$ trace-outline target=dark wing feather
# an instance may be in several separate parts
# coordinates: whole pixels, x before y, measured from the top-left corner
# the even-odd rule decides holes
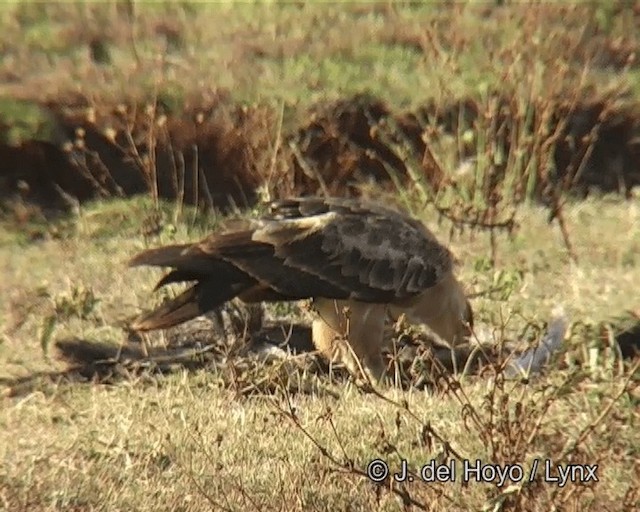
[[[253,239],[272,244],[279,264],[308,276],[314,276],[347,291],[350,298],[367,302],[388,302],[413,296],[435,285],[452,266],[452,256],[421,223],[397,211],[351,199],[329,199],[306,198],[288,200],[272,204],[270,218],[277,219],[254,231]],[[291,233],[294,227],[298,228],[299,233]],[[316,294],[330,298],[341,297]]]
[[[307,272],[298,266],[288,265],[277,253],[278,247],[307,233],[306,229],[289,225],[270,225],[266,228],[257,228],[250,232],[245,232],[242,241],[239,241],[238,232],[212,236],[197,245],[197,250],[210,255],[211,258],[218,258],[234,266],[233,267],[251,277],[265,288],[273,291],[278,300],[298,300],[316,296],[336,298],[347,298],[350,290],[342,283],[330,281],[312,272]],[[257,234],[264,233],[264,229],[268,230],[270,237],[263,242]]]
[[[255,286],[257,282],[253,278],[222,259],[214,258],[200,250],[197,244],[167,246],[148,250],[138,254],[129,262],[130,266],[145,265],[149,266],[172,267],[172,271],[166,274],[156,285],[154,290],[171,283],[190,281],[196,283],[177,297],[166,302],[158,308],[139,317],[132,326],[135,330],[147,330],[171,327],[205,313]]]
[[[201,315],[210,311],[249,288],[245,282],[230,282],[222,283],[212,278],[199,281],[176,297],[166,301],[159,307],[138,317],[131,326],[135,330],[141,331],[166,328],[174,326]]]
[[[161,279],[157,286],[183,281],[197,281],[196,285],[166,307],[162,306],[156,316],[147,317],[145,326],[166,326],[178,317],[182,322],[190,315],[200,314],[238,295],[247,301],[270,300],[296,300],[311,297],[357,300],[376,303],[392,302],[414,296],[438,283],[440,279],[452,267],[451,255],[422,224],[396,211],[347,199],[304,198],[287,200],[272,204],[270,213],[247,228],[212,235],[196,244],[164,247],[145,251],[132,259],[131,264],[173,267],[172,271]],[[189,300],[196,303],[196,307],[188,306]]]

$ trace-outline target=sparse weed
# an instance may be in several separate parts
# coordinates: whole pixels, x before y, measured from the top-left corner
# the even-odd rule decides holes
[[[10,510],[489,510],[493,511],[636,510],[639,502],[639,394],[637,290],[640,216],[631,188],[640,181],[637,171],[637,7],[624,4],[502,6],[485,4],[267,5],[91,3],[33,5],[19,2],[0,6],[1,87],[0,154],[8,169],[0,178],[2,209],[0,309],[0,508]],[[401,205],[427,222],[441,240],[449,237],[476,313],[477,342],[452,371],[424,333],[398,324],[393,358],[399,386],[386,390],[358,385],[305,350],[286,353],[310,340],[303,307],[278,305],[258,313],[233,308],[143,341],[126,329],[127,319],[148,303],[154,272],[127,273],[123,265],[139,248],[203,237],[226,218],[259,215],[262,200],[298,193],[361,195]],[[573,319],[564,348],[541,376],[513,379],[504,370],[513,347],[536,346],[547,328],[544,319],[562,301]],[[522,479],[488,482],[462,481],[464,460],[501,468],[522,467]],[[557,484],[557,465],[597,465],[598,482]],[[457,480],[423,482],[425,464],[447,465],[454,461]],[[374,483],[367,469],[375,458],[385,461],[390,473]],[[48,203],[54,198],[71,217],[55,218]],[[592,186],[628,197],[593,197]],[[404,469],[412,481],[393,478]]]
[[[47,292],[46,296],[50,299],[53,311],[45,316],[42,322],[40,333],[40,345],[44,355],[48,355],[49,347],[57,325],[62,324],[73,318],[83,320],[87,320],[92,315],[99,300],[92,290],[74,286],[68,294],[52,297]]]

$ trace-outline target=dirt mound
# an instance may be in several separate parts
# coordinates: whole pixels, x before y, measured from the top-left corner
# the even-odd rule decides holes
[[[311,193],[327,193],[333,195],[357,195],[359,186],[367,182],[383,185],[390,181],[390,173],[394,172],[405,178],[407,172],[405,164],[392,148],[377,136],[375,128],[379,123],[393,115],[390,110],[382,101],[361,95],[350,99],[314,106],[309,113],[310,120],[299,128],[287,141],[292,149],[290,157],[296,190]]]
[[[261,107],[246,107],[229,104],[219,97],[197,108],[187,108],[176,116],[160,105],[147,106],[143,109],[121,105],[100,116],[91,108],[71,112],[60,106],[53,107],[59,130],[59,142],[68,146],[74,160],[91,175],[99,175],[105,171],[109,173],[120,194],[127,196],[148,191],[159,198],[175,199],[204,207],[225,209],[232,205],[246,206],[255,203],[255,193],[263,178],[263,159],[271,143],[270,128],[273,122],[271,110]]]
[[[99,107],[81,101],[74,104],[49,104],[42,107],[54,121],[54,135],[50,141],[28,140],[18,145],[0,144],[0,200],[19,200],[54,209],[67,209],[75,203],[102,197],[128,196],[142,193],[224,211],[235,206],[253,206],[263,186],[273,195],[306,194],[359,195],[364,187],[412,186],[417,181],[429,183],[435,189],[456,182],[464,165],[480,169],[482,193],[489,199],[508,195],[499,187],[510,180],[509,198],[518,201],[532,195],[543,200],[550,187],[586,195],[591,188],[627,194],[640,182],[640,118],[636,107],[620,107],[606,100],[588,103],[552,102],[525,103],[496,95],[480,101],[467,98],[442,106],[432,102],[410,112],[394,113],[383,101],[364,95],[315,106],[279,138],[278,115],[268,106],[235,104],[225,97],[205,98],[175,113],[163,105]],[[443,145],[453,147],[455,170],[442,163]]]
[[[554,152],[555,166],[558,175],[567,190],[576,190],[585,197],[591,187],[607,192],[619,192],[628,195],[633,187],[640,184],[640,113],[637,107],[632,109],[620,109],[601,101],[586,105],[574,106],[567,103],[561,104],[554,114],[552,122],[561,128]]]

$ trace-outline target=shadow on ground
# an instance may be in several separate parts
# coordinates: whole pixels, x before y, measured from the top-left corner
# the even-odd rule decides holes
[[[115,384],[127,380],[146,381],[177,372],[196,372],[207,371],[220,385],[234,390],[243,395],[272,393],[284,386],[295,392],[318,392],[326,389],[321,382],[330,376],[333,381],[341,382],[350,377],[343,368],[330,367],[313,350],[309,325],[289,322],[264,326],[249,337],[227,332],[226,337],[215,336],[214,329],[204,330],[202,324],[195,328],[188,323],[176,329],[164,346],[148,346],[134,333],[122,345],[80,338],[58,339],[55,345],[60,358],[66,362],[67,368],[61,371],[41,372],[18,378],[0,378],[0,386],[5,388],[4,395],[14,397],[53,385],[71,385],[81,383]],[[449,349],[434,344],[432,340],[404,332],[395,332],[395,353],[387,356],[402,387],[409,387],[437,389],[447,385],[455,372],[465,368],[468,373],[481,374],[485,371],[505,371],[507,358],[489,347],[480,351],[463,346],[453,354]],[[623,359],[637,358],[640,353],[640,321],[636,318],[634,323],[627,320],[624,326],[601,325],[588,327],[588,333],[605,346],[609,346],[612,338]]]

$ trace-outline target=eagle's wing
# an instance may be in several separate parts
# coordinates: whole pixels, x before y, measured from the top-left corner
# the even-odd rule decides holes
[[[311,297],[354,300],[373,303],[390,303],[413,297],[434,286],[451,270],[452,256],[422,224],[399,212],[351,199],[301,198],[272,203],[269,214],[245,228],[212,235],[193,245],[164,247],[143,252],[130,261],[132,265],[168,266],[174,269],[161,280],[158,286],[177,281],[196,281],[190,297],[200,304],[196,309],[201,313],[237,296],[247,301],[274,300],[294,300]],[[145,325],[155,328],[155,324],[167,327],[166,322],[149,318]],[[181,295],[175,301],[185,300]]]
[[[342,291],[334,297],[319,290],[317,294],[305,282],[305,289],[309,296],[332,298],[348,298],[365,302],[383,303],[414,296],[437,283],[452,267],[452,256],[422,224],[399,212],[353,199],[337,199],[303,198],[272,203],[270,217],[252,235],[252,240],[272,245],[277,263],[294,273],[329,284]],[[261,268],[246,268],[249,273],[259,276]],[[295,291],[282,289],[283,293]],[[296,289],[294,295],[300,295]]]

